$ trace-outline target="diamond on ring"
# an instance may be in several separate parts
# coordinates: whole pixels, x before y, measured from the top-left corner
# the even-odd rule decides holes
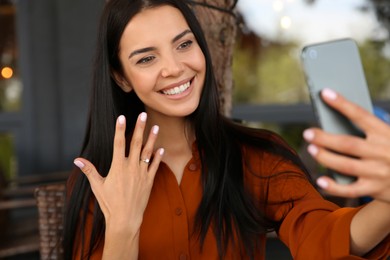
[[[149,164],[150,160],[151,159],[147,158],[145,159],[140,159],[141,161],[147,164]]]

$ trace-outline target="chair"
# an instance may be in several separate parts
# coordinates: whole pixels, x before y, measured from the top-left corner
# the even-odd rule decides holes
[[[40,243],[40,248],[39,248],[41,259],[54,259],[63,259],[63,255],[62,240],[61,240],[63,228],[63,217],[65,202],[65,183],[58,183],[56,184],[46,184],[37,187],[34,192],[38,210],[38,220]]]

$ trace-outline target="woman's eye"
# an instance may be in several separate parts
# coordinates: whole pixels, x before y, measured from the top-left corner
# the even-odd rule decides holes
[[[148,56],[146,57],[141,59],[136,63],[139,64],[144,64],[149,63],[155,59],[155,57],[153,56]]]
[[[179,45],[179,49],[184,49],[188,48],[192,45],[193,41],[191,40],[187,40],[189,41],[186,41],[183,43]]]

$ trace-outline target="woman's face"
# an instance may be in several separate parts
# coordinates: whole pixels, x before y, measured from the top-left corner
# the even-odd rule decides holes
[[[162,6],[145,10],[133,17],[125,29],[120,41],[119,56],[123,69],[124,75],[116,75],[116,80],[125,91],[135,91],[137,95],[144,104],[147,112],[151,115],[162,114],[175,117],[183,117],[192,113],[198,106],[205,78],[205,58],[195,38],[181,12],[176,8],[169,6]]]

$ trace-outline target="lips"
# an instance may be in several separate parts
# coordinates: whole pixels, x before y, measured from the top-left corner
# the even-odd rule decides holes
[[[163,90],[162,91],[163,94],[168,95],[177,95],[182,93],[190,87],[191,83],[190,81],[187,82],[179,86],[174,87],[169,89]]]

